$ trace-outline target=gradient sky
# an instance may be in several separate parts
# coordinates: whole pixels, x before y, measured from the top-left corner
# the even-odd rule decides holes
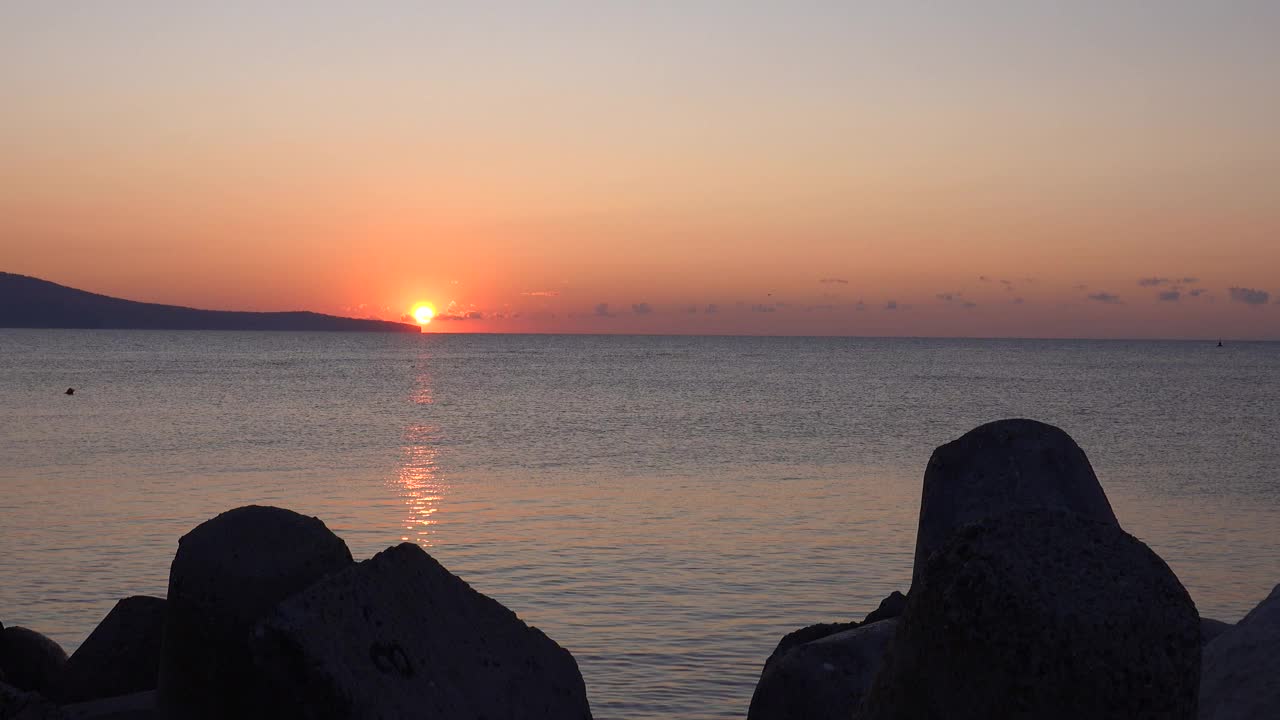
[[[0,4],[0,269],[139,300],[228,309],[296,309],[397,319],[422,300],[442,313],[429,329],[455,331],[1280,338],[1280,2],[728,2],[210,3],[13,1]]]

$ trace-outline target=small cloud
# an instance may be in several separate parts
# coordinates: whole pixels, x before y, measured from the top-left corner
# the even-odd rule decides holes
[[[1181,292],[1176,289],[1165,291],[1163,291],[1158,294],[1158,300],[1165,302],[1176,302],[1180,300],[1181,296]]]
[[[1166,284],[1170,282],[1169,278],[1161,277],[1147,277],[1138,279],[1138,285],[1144,287],[1155,287]]]
[[[601,317],[615,317],[609,310],[609,303],[597,303],[594,309],[594,315]]]
[[[988,276],[982,275],[978,277],[979,281],[984,282],[990,282],[990,278]]]
[[[1011,292],[1015,289],[1012,281],[1007,279],[1003,279],[999,281],[1003,285],[1005,292]]]
[[[1200,280],[1195,277],[1184,277],[1176,281],[1182,284],[1192,284],[1196,283]]]
[[[1259,306],[1268,303],[1271,295],[1266,291],[1241,287],[1232,287],[1228,289],[1231,302],[1238,302],[1253,306]]]
[[[479,320],[484,319],[484,315],[481,311],[473,309],[468,310],[462,307],[455,301],[451,301],[445,309],[435,314],[432,321],[444,321],[442,322],[473,320]]]
[[[720,308],[718,304],[712,303],[705,306],[704,311],[705,314],[714,314],[718,312]]]
[[[974,302],[963,299],[963,293],[955,292],[945,292],[939,293],[934,296],[939,300],[949,304],[957,304],[962,307],[967,308],[972,308],[978,306]]]
[[[446,322],[453,321],[480,320],[484,319],[484,314],[480,311],[473,310],[464,312],[450,313],[442,313],[435,316],[432,321],[441,321]]]
[[[1020,305],[1024,304],[1024,298],[1020,297],[1015,297],[1011,300],[1011,304]]]
[[[894,311],[898,309],[898,304],[896,300],[888,300],[884,307],[884,310],[889,311]]]
[[[1207,290],[1202,288],[1195,288],[1187,291],[1187,294],[1191,297],[1199,297],[1207,292]]]
[[[751,312],[766,313],[771,313],[777,310],[777,306],[766,304],[754,304],[749,307]]]
[[[536,291],[528,291],[521,294],[525,296],[536,297],[556,297],[560,295],[559,291],[550,290],[538,290]]]
[[[653,309],[651,305],[645,302],[644,302],[634,304],[631,306],[633,313],[640,315],[644,315],[652,313]]]
[[[1098,292],[1100,293],[1089,294],[1087,299],[1106,304],[1122,304],[1119,296],[1117,295],[1105,292]]]
[[[1084,290],[1088,289],[1088,285],[1083,283],[1072,286],[1073,289],[1078,290]]]
[[[688,314],[696,314],[698,311],[698,307],[695,305],[690,305],[684,308],[684,312]]]
[[[847,279],[832,277],[827,277],[819,280],[820,283],[825,284],[834,284],[847,285],[850,283]]]

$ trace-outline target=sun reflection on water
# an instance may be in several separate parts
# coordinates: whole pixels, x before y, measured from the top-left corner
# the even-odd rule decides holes
[[[440,509],[440,503],[448,487],[440,478],[436,462],[438,451],[430,442],[435,430],[428,426],[412,426],[406,433],[406,438],[409,442],[402,450],[402,460],[397,479],[398,489],[408,508],[408,513],[404,520],[402,541],[413,541],[425,546],[431,546],[431,536],[438,521],[435,516]],[[415,442],[415,436],[423,438],[421,442]]]
[[[441,479],[437,462],[439,451],[437,447],[439,427],[433,424],[419,423],[405,427],[398,472],[394,481],[397,491],[409,509],[403,520],[401,541],[411,541],[427,547],[432,546],[432,537],[439,520],[436,516],[448,487]],[[417,377],[409,397],[410,402],[424,410],[433,403],[431,376],[424,371]]]

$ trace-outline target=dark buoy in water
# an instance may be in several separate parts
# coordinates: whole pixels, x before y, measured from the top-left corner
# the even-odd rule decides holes
[[[1217,347],[1221,348],[1222,346],[1223,348],[1223,344],[1221,340],[1221,339],[1220,339],[1217,344]]]
[[[66,395],[74,395],[74,388],[68,388],[65,392]]]

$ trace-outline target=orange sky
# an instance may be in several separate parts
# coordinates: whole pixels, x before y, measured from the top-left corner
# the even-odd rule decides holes
[[[1280,105],[1277,4],[1168,2],[1149,12],[1089,2],[1067,8],[976,1],[964,10],[928,12],[899,3],[769,9],[708,1],[661,9],[606,3],[491,4],[452,10],[389,2],[365,6],[226,3],[216,8],[167,7],[140,2],[0,9],[0,269],[132,299],[227,309],[296,309],[397,319],[423,300],[443,313],[428,327],[442,331],[1280,338]]]

